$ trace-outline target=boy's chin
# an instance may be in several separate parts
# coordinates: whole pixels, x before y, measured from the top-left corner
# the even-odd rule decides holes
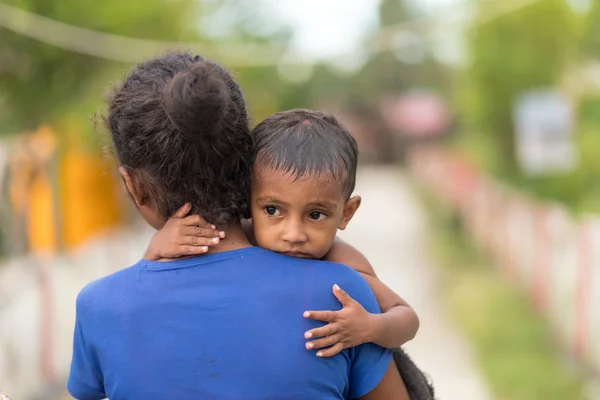
[[[295,251],[286,251],[278,253],[291,257],[307,259],[315,259],[317,258],[312,255],[307,253]]]

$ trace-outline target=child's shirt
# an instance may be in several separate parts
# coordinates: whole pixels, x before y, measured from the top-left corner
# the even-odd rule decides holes
[[[351,268],[333,263],[287,257],[254,247],[242,249],[167,262],[140,261],[135,265],[88,284],[78,295],[72,366],[68,384],[69,392],[77,399],[210,399],[340,399],[360,397],[375,388],[383,376],[391,360],[391,351],[369,343],[343,351],[332,358],[320,358],[305,348],[304,332],[324,323],[303,318],[305,310],[339,310],[341,306],[331,292],[332,285],[338,283],[370,313],[380,312],[377,303],[365,280]]]

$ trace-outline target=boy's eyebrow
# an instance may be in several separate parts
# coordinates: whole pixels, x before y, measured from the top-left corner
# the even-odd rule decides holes
[[[287,203],[283,201],[277,199],[273,197],[265,196],[264,196],[256,199],[256,202],[265,203],[274,203],[283,205],[287,205]]]
[[[325,208],[334,211],[336,210],[337,206],[335,203],[326,201],[319,201],[315,202],[310,202],[306,207],[316,207]],[[256,200],[257,203],[265,203],[278,204],[288,206],[289,204],[281,200],[268,196],[264,196],[262,197],[258,197]]]
[[[312,202],[307,205],[310,207],[317,207],[326,208],[330,210],[335,211],[337,207],[336,203],[324,201],[319,201],[321,202]]]

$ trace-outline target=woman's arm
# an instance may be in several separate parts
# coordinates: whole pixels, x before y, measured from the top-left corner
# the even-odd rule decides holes
[[[372,314],[370,323],[371,327],[371,342],[387,348],[397,348],[414,338],[419,328],[419,319],[415,312],[404,300],[378,279],[370,263],[358,250],[336,237],[334,245],[324,259],[330,261],[346,265],[361,273],[373,291],[383,314]]]

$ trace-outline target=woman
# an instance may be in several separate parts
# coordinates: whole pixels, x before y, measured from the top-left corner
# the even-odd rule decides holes
[[[188,54],[171,54],[137,65],[110,98],[107,121],[126,190],[142,216],[154,229],[160,229],[168,218],[185,202],[192,203],[192,210],[227,234],[207,255],[176,260],[140,261],[134,265],[87,285],[78,296],[73,356],[68,386],[70,392],[76,399],[124,399],[161,398],[184,399],[344,399],[348,397],[372,400],[407,399],[408,395],[392,359],[392,352],[369,343],[349,349],[328,360],[322,360],[305,350],[303,332],[318,326],[317,322],[301,318],[305,309],[332,309],[337,303],[328,290],[338,283],[369,312],[377,313],[378,305],[366,282],[356,273],[344,266],[283,256],[250,246],[239,221],[248,216],[248,197],[253,150],[244,101],[239,87],[228,72],[219,65]]]

